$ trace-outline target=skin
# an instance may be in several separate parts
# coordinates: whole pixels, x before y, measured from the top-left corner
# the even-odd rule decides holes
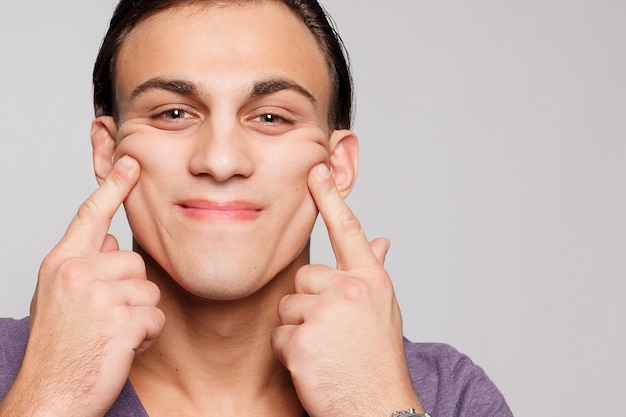
[[[0,408],[0,415],[102,416],[114,402],[128,376],[150,416],[227,415],[236,412],[256,415],[299,416],[304,408],[312,416],[391,415],[392,411],[421,406],[410,382],[402,344],[401,318],[391,281],[382,264],[390,243],[383,238],[368,242],[359,223],[344,202],[356,178],[358,143],[352,131],[328,129],[330,86],[326,62],[309,30],[282,4],[268,2],[242,6],[188,6],[159,13],[137,26],[122,45],[116,71],[119,120],[103,116],[93,122],[94,168],[100,187],[81,207],[66,234],[42,264],[32,310],[31,331],[24,362],[16,381]],[[327,228],[337,260],[336,268],[309,265],[308,239],[319,209]],[[112,217],[123,201],[134,236],[134,252],[120,251],[114,238],[106,233]]]

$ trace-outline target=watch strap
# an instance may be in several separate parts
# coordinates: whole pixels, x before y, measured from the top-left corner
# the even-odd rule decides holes
[[[411,408],[409,408],[409,409],[401,411],[397,411],[393,413],[391,417],[432,417],[427,413],[417,413],[415,409]]]

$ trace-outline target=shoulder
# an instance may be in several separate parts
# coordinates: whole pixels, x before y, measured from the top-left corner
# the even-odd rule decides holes
[[[424,405],[433,416],[442,417],[488,416],[499,417],[509,417],[513,415],[501,393],[480,367],[472,362],[470,358],[449,345],[434,343],[413,343],[405,339],[405,351],[408,364],[414,386]]]
[[[29,325],[29,318],[18,319],[0,318],[0,398],[3,398],[11,385],[19,369],[24,353],[28,337]]]

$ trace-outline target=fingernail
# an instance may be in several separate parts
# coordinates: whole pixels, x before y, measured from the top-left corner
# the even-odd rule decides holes
[[[129,170],[133,167],[133,163],[132,159],[129,156],[125,155],[119,159],[117,163],[118,167],[125,171]]]
[[[327,166],[323,163],[322,163],[317,166],[317,175],[322,179],[328,179],[331,175],[331,174]]]

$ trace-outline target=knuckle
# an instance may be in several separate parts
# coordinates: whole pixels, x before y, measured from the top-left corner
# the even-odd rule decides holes
[[[343,279],[343,281],[340,290],[341,297],[348,302],[361,302],[369,298],[370,292],[368,285],[360,279],[352,277],[347,277]]]
[[[92,273],[92,268],[90,263],[83,258],[73,258],[66,260],[59,265],[57,271],[57,276],[62,287],[67,288],[71,288],[79,282],[83,281],[86,276],[90,276]]]
[[[319,341],[314,333],[315,332],[304,331],[304,329],[299,329],[299,331],[294,331],[291,335],[289,342],[293,349],[298,352],[299,359],[305,364],[314,358],[317,347],[319,345]]]
[[[320,303],[320,308],[316,310],[314,315],[311,320],[316,322],[316,324],[322,327],[332,326],[336,324],[338,320],[338,317],[344,317],[347,310],[351,306],[342,297],[336,298],[341,302],[339,303],[328,301]]]
[[[347,212],[342,215],[339,220],[339,225],[342,230],[352,232],[353,235],[357,235],[360,234],[362,229],[360,220],[351,213]]]
[[[309,264],[305,264],[298,269],[296,273],[296,277],[300,277],[303,278],[307,276],[313,272],[317,267],[316,265]]]
[[[53,250],[53,251],[46,255],[43,260],[40,266],[40,275],[44,273],[50,269],[54,269],[58,263],[59,261],[59,256],[56,250]]]
[[[286,295],[280,299],[278,305],[277,310],[280,321],[284,323],[289,314],[290,311],[292,311],[295,301],[295,295]]]
[[[146,331],[145,331],[149,337],[154,338],[159,334],[165,323],[165,314],[159,308],[153,307],[154,308],[143,309],[143,326]]]
[[[370,281],[375,285],[377,292],[384,296],[390,297],[395,297],[393,281],[387,272],[382,268],[378,265],[374,265],[369,271],[368,277],[369,276],[373,277]]]
[[[93,197],[90,197],[80,205],[76,215],[77,219],[82,223],[87,223],[91,222],[93,218],[97,217],[99,212],[99,208],[98,204],[94,201]]]
[[[285,333],[285,329],[280,326],[275,328],[271,332],[271,336],[270,338],[272,350],[279,356],[283,356],[281,354],[283,348],[283,344],[281,342]]]
[[[159,303],[161,296],[161,292],[158,286],[154,283],[147,280],[143,282],[143,290],[145,294],[148,301],[148,305],[155,306]]]
[[[301,292],[301,291],[309,277],[315,272],[316,266],[311,265],[307,264],[299,268],[296,272],[294,279],[294,285],[297,292]]]
[[[132,322],[128,307],[121,305],[116,305],[118,306],[113,306],[109,309],[108,318],[109,323],[116,327],[125,325]]]
[[[146,267],[145,262],[141,256],[135,252],[130,251],[126,252],[119,252],[124,254],[125,258],[126,271],[128,274],[128,276],[134,277],[140,279],[146,279]]]
[[[278,306],[278,310],[279,316],[287,310],[289,309],[290,302],[289,297],[288,295],[283,297],[279,300]]]
[[[271,339],[271,346],[272,350],[277,357],[282,361],[284,365],[288,368],[290,367],[291,358],[290,349],[288,348],[292,345],[289,342],[291,338],[291,330],[281,326],[280,326],[272,330]]]
[[[394,287],[391,278],[387,275],[385,273],[379,281],[380,288],[383,293],[385,294],[394,295]]]

